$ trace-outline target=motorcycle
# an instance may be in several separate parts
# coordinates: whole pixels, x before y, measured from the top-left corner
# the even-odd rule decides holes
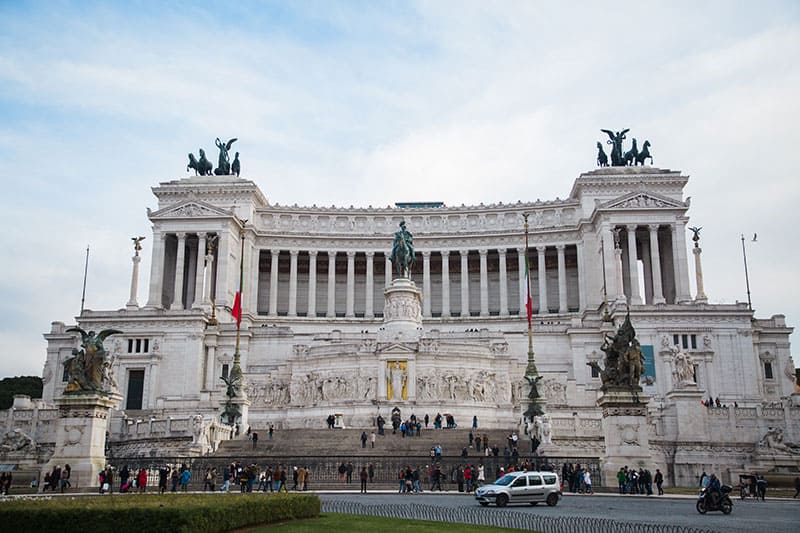
[[[697,511],[701,514],[705,514],[709,511],[720,511],[726,515],[732,513],[733,504],[729,495],[732,490],[731,485],[722,485],[720,489],[720,494],[715,498],[709,493],[707,488],[702,488],[700,492],[696,506]]]

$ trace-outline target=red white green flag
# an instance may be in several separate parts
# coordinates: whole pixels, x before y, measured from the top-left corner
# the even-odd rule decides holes
[[[236,322],[238,326],[241,322],[242,316],[241,292],[237,291],[235,295],[235,298],[233,306],[231,310],[231,313]]]

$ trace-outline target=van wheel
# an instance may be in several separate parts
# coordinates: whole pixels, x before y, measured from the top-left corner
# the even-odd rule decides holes
[[[556,506],[558,502],[558,495],[554,493],[552,493],[547,496],[546,502],[548,506]]]
[[[508,496],[504,494],[501,494],[496,497],[496,505],[499,507],[505,507],[508,503]]]

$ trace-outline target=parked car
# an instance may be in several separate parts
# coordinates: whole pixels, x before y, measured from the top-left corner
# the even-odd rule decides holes
[[[492,483],[482,486],[476,490],[475,496],[480,505],[486,506],[493,502],[499,507],[503,507],[510,503],[528,503],[532,506],[544,501],[548,506],[555,506],[562,495],[557,474],[553,472],[521,471],[506,474]]]

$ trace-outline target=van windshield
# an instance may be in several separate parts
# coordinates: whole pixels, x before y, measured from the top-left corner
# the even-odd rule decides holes
[[[495,481],[493,484],[498,485],[505,486],[510,484],[515,478],[516,477],[508,474],[507,474]]]

